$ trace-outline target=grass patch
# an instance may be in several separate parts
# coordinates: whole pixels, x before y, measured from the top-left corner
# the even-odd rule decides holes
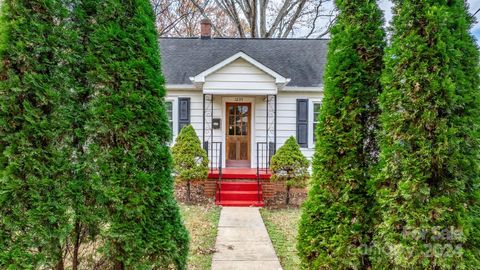
[[[217,232],[218,221],[220,216],[220,208],[213,205],[188,205],[180,203],[180,207],[183,218],[190,235],[190,249],[188,261],[188,270],[206,270],[211,269],[212,257],[215,250],[214,249]]]
[[[298,228],[300,217],[300,209],[296,208],[276,209],[264,209],[266,208],[260,210],[263,219],[277,255],[284,270],[293,270],[300,269],[300,260],[296,248]]]

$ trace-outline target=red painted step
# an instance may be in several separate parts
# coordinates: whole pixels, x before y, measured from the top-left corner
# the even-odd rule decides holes
[[[255,168],[224,168],[222,171],[222,179],[257,179],[257,169]],[[272,173],[268,170],[262,169],[259,172],[259,178],[262,179],[270,179]],[[209,171],[208,178],[213,179],[218,179],[221,173],[217,170]]]
[[[252,207],[263,207],[264,205],[263,201],[259,202],[257,201],[220,201],[222,202],[217,202],[217,205],[228,206],[248,207],[254,206]]]
[[[259,196],[259,192],[257,191],[221,191],[221,200],[224,201],[258,201]],[[260,190],[260,201],[262,198],[262,193]]]
[[[257,182],[223,182],[219,185],[219,189],[217,192],[216,201],[217,205],[228,206],[256,206],[260,207],[264,206],[263,197],[263,193],[260,185],[260,191]]]
[[[221,191],[257,191],[258,189],[258,184],[254,182],[223,182],[219,185],[221,185]]]

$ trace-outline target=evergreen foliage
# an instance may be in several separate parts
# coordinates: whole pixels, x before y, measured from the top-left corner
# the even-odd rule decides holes
[[[102,249],[113,263],[113,269],[164,269],[173,266],[179,269],[185,269],[188,249],[188,235],[180,217],[179,209],[173,197],[172,159],[168,145],[171,135],[164,103],[165,88],[161,70],[158,44],[152,8],[148,0],[129,1],[109,0],[102,1],[92,0],[83,0],[84,8],[92,29],[87,38],[86,73],[86,86],[91,89],[92,95],[88,108],[89,119],[86,123],[89,145],[87,160],[95,174],[92,175],[103,195],[102,203],[108,211],[105,220],[108,225],[102,233],[104,245]]]
[[[302,216],[300,224],[298,248],[304,269],[368,269],[370,262],[361,249],[370,242],[371,220],[369,211],[371,202],[366,185],[375,163],[376,145],[375,132],[379,112],[378,97],[381,91],[380,78],[383,65],[382,60],[385,43],[385,34],[382,28],[383,22],[382,14],[374,0],[336,0],[336,4],[339,12],[336,23],[331,31],[325,76],[324,98],[319,117],[319,124],[316,131],[317,140],[313,163],[313,175],[308,197],[302,208]]]
[[[75,79],[75,87],[71,98],[72,102],[70,117],[70,130],[72,134],[72,152],[70,156],[70,165],[69,186],[66,192],[71,204],[71,230],[67,241],[69,245],[65,247],[70,251],[68,260],[71,261],[72,270],[94,268],[100,261],[105,261],[99,250],[91,249],[95,256],[82,251],[94,242],[101,241],[100,229],[105,226],[106,209],[103,204],[102,187],[96,176],[96,168],[88,156],[88,146],[91,142],[89,132],[85,127],[91,116],[89,109],[90,101],[93,97],[94,89],[87,84],[88,78],[94,74],[87,74],[87,62],[89,58],[88,37],[98,27],[90,22],[90,16],[95,13],[90,2],[79,0],[70,0],[71,12],[71,27],[75,34],[75,42],[71,48],[73,57],[70,62],[72,72],[71,76]]]
[[[373,269],[479,269],[479,176],[479,125],[480,121],[479,94],[479,52],[469,31],[472,21],[462,0],[443,1],[425,0],[396,0],[392,28],[392,42],[386,52],[383,80],[384,90],[380,100],[382,110],[381,121],[383,132],[380,147],[380,170],[372,185],[377,191],[376,196],[381,222],[377,225],[374,239],[379,251],[373,261]]]
[[[290,193],[290,187],[304,187],[309,177],[308,167],[309,169],[309,162],[301,151],[296,139],[292,136],[280,147],[272,158],[271,157],[270,167],[272,171],[271,181],[280,181],[285,182],[287,190],[286,204],[289,205]]]
[[[201,143],[194,129],[191,125],[186,125],[181,130],[176,139],[175,145],[172,147],[172,151],[174,163],[174,170],[179,181],[187,181],[187,197],[190,202],[190,180],[205,180],[208,175],[208,168],[209,160],[206,151],[201,147]]]
[[[67,26],[69,12],[61,0],[30,1],[6,0],[1,4],[0,25],[0,222],[0,269],[63,269],[65,239],[70,229],[68,209],[69,203],[65,191],[68,186],[68,179],[70,144],[71,137],[68,133],[69,119],[69,97],[73,82],[70,73],[69,59],[71,58],[72,32]]]

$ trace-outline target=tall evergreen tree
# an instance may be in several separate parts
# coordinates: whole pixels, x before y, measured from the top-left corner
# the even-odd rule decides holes
[[[1,7],[0,30],[0,225],[0,268],[17,269],[63,269],[65,238],[69,231],[68,214],[68,202],[64,193],[67,183],[68,157],[70,141],[67,131],[68,121],[69,92],[72,84],[68,62],[70,56],[71,32],[67,26],[69,12],[62,1],[52,0],[32,1],[4,0]]]
[[[88,148],[87,159],[93,173],[92,175],[103,195],[100,202],[107,211],[105,219],[107,223],[102,234],[104,245],[102,249],[112,262],[114,269],[165,269],[172,265],[179,269],[185,269],[188,249],[188,235],[180,217],[179,209],[173,197],[172,160],[168,144],[171,139],[171,135],[164,103],[165,88],[161,70],[159,49],[152,8],[148,0],[127,1],[123,0],[83,0],[85,11],[92,32],[88,34],[85,61],[87,78],[85,85],[92,91],[88,106],[89,119],[86,123]]]
[[[396,0],[392,28],[392,42],[386,52],[385,72],[382,80],[384,88],[380,103],[382,108],[381,123],[383,130],[380,151],[380,170],[373,184],[377,192],[376,198],[380,212],[381,221],[377,226],[374,238],[379,251],[374,260],[374,269],[479,269],[479,213],[478,209],[479,189],[479,128],[480,118],[479,95],[479,52],[469,32],[472,22],[463,0],[440,1],[436,0]]]
[[[381,91],[380,81],[385,37],[382,14],[374,0],[335,0],[339,12],[336,23],[332,29],[325,76],[324,99],[320,114],[319,125],[316,131],[317,140],[313,164],[313,174],[308,198],[303,207],[299,233],[298,247],[304,269],[367,269],[370,261],[362,252],[362,245],[368,244],[370,237],[370,220],[368,211],[371,200],[368,195],[366,184],[375,161],[376,149],[375,131],[378,114],[378,97]]]
[[[91,254],[83,252],[85,246],[101,240],[100,229],[105,226],[106,209],[102,204],[103,200],[102,193],[102,183],[95,177],[97,168],[92,163],[88,156],[88,149],[90,133],[85,127],[91,116],[88,105],[93,97],[94,90],[87,83],[92,74],[88,74],[87,63],[89,56],[89,37],[98,25],[91,23],[91,15],[95,13],[95,8],[91,1],[77,0],[67,0],[71,8],[70,27],[75,35],[71,39],[75,41],[70,48],[73,56],[70,61],[71,75],[75,82],[71,96],[70,117],[69,121],[72,140],[72,150],[70,154],[69,183],[66,193],[70,204],[72,216],[70,220],[71,231],[67,240],[72,270],[92,268],[105,258],[98,256],[99,250],[92,250]]]

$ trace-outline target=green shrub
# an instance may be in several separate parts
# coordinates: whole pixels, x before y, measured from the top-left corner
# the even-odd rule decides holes
[[[105,254],[113,269],[168,269],[173,266],[179,269],[185,269],[188,250],[188,234],[182,222],[178,206],[173,196],[172,160],[169,145],[171,134],[164,101],[165,91],[160,61],[160,55],[153,11],[148,0],[127,1],[111,0],[83,0],[81,7],[87,23],[82,26],[85,50],[85,79],[84,84],[92,93],[87,105],[88,120],[85,124],[85,128],[88,132],[88,149],[86,163],[93,173],[92,177],[96,184],[95,188],[101,192],[98,203],[107,211],[102,226],[101,239],[102,247],[98,250]]]
[[[373,182],[381,221],[377,226],[374,239],[380,251],[374,260],[373,269],[480,269],[479,230],[479,137],[480,109],[479,52],[474,40],[469,32],[472,22],[463,0],[442,1],[412,0],[395,0],[392,40],[386,52],[383,80],[384,91],[381,97],[381,123],[383,130],[380,148],[380,171]]]
[[[201,143],[194,129],[190,124],[182,128],[176,139],[175,145],[172,147],[172,151],[174,163],[174,171],[178,180],[187,182],[187,198],[190,202],[190,180],[205,180],[208,175],[208,168],[209,160],[206,151],[201,147]]]
[[[309,162],[302,153],[296,139],[292,136],[280,147],[271,160],[270,167],[272,171],[271,181],[280,181],[285,183],[287,189],[286,204],[289,205],[291,187],[304,187],[309,177],[308,166],[309,168]]]
[[[71,115],[69,97],[73,84],[70,72],[69,60],[72,55],[70,48],[75,41],[69,38],[71,31],[67,26],[69,13],[63,2],[54,0],[36,1],[5,0],[1,2],[0,21],[0,269],[63,269],[64,263],[65,240],[70,228],[69,200],[65,192],[70,184],[68,176],[71,137],[68,130]]]
[[[336,4],[339,12],[336,22],[331,31],[325,75],[324,98],[320,113],[318,126],[316,132],[317,139],[312,168],[313,172],[309,193],[306,201],[302,207],[302,216],[299,228],[298,248],[304,269],[370,269],[369,258],[363,252],[362,247],[370,243],[372,217],[370,211],[373,199],[368,195],[367,182],[376,161],[377,145],[375,135],[379,111],[378,104],[378,97],[381,91],[380,79],[383,65],[382,60],[385,43],[382,14],[375,1],[369,0],[336,0]]]

